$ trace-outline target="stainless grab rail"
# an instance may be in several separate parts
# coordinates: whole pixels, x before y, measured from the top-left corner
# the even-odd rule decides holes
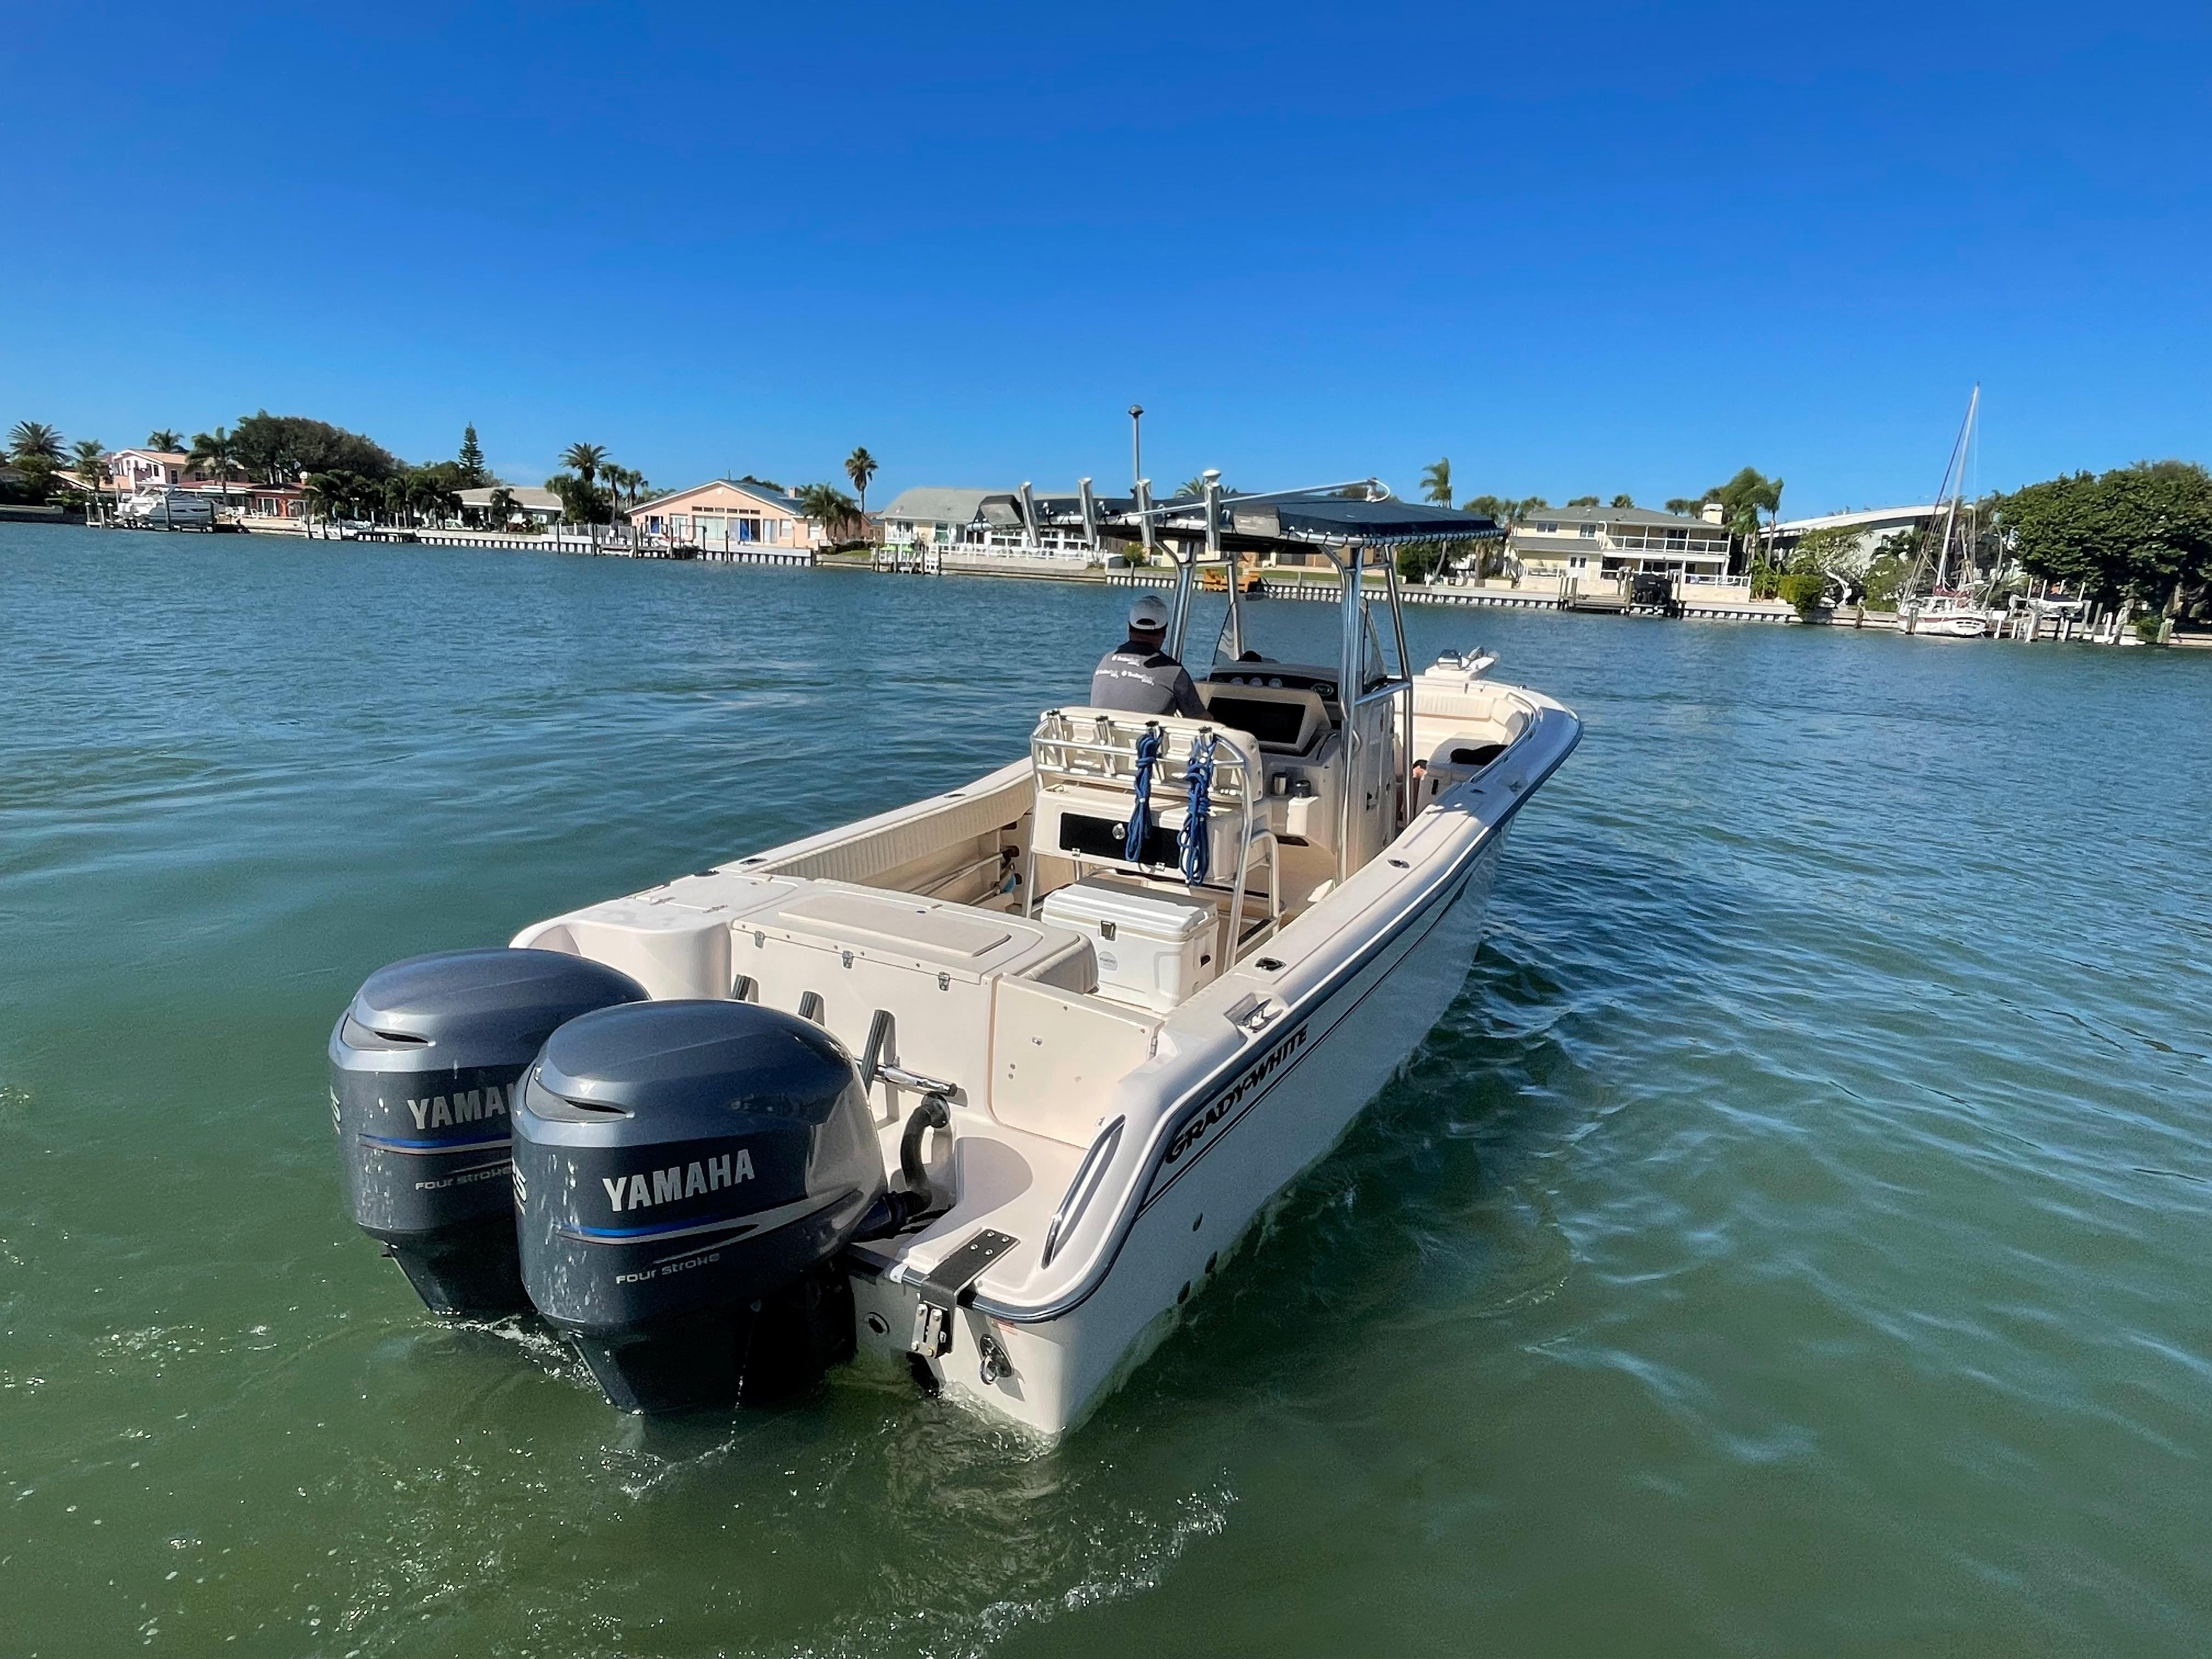
[[[1042,1246],[1042,1266],[1049,1266],[1058,1252],[1064,1231],[1073,1229],[1093,1196],[1122,1134],[1126,1119],[1118,1115],[1091,1143],[1048,1224]]]
[[[1031,734],[1031,769],[1039,791],[1048,790],[1056,779],[1079,787],[1102,782],[1133,782],[1136,765],[1135,747],[1140,731],[1134,714],[1117,721],[1112,710],[1097,715],[1091,736],[1079,738],[1064,710],[1049,709],[1042,714]],[[1152,766],[1171,787],[1178,777],[1187,779],[1190,743],[1210,733],[1216,745],[1215,773],[1220,805],[1235,808],[1240,813],[1240,837],[1231,906],[1223,921],[1219,948],[1224,969],[1235,962],[1249,876],[1249,850],[1264,833],[1265,774],[1259,760],[1222,735],[1221,728],[1208,720],[1187,741],[1180,773],[1168,742]],[[1038,851],[1033,828],[1023,879],[1021,913],[1025,918],[1036,915],[1036,870]],[[1271,921],[1280,920],[1279,860],[1269,835],[1270,882],[1268,912]],[[1068,763],[1071,755],[1092,755],[1104,759],[1109,769],[1099,773],[1079,769]],[[1115,768],[1124,759],[1131,769],[1126,776]]]

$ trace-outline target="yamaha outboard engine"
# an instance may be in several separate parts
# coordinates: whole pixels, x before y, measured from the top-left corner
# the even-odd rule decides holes
[[[883,1163],[860,1075],[847,1051],[815,1024],[746,1001],[656,1001],[588,1014],[556,1030],[529,1075],[515,1114],[514,1178],[524,1282],[540,1314],[571,1338],[612,1404],[630,1413],[718,1408],[785,1393],[853,1350],[851,1287],[832,1261],[884,1193]]]
[[[610,967],[563,952],[489,948],[438,954],[392,963],[368,977],[333,1031],[329,1048],[332,1110],[354,1220],[394,1256],[428,1306],[440,1314],[494,1316],[527,1310],[519,1273],[509,1175],[510,1116],[520,1077],[552,1032],[575,1016],[647,996],[637,981]]]

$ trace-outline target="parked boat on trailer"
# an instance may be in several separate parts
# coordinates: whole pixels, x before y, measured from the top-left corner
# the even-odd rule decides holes
[[[1270,629],[1305,646],[1271,654],[1233,581],[1207,601],[1224,607],[1196,720],[1068,705],[1040,714],[1025,754],[960,789],[523,928],[507,948],[422,959],[374,975],[332,1036],[333,1107],[358,1220],[392,1250],[434,1308],[476,1314],[533,1308],[574,1343],[612,1402],[634,1412],[715,1408],[787,1392],[862,1348],[902,1361],[919,1383],[1048,1435],[1069,1429],[1162,1337],[1269,1199],[1333,1146],[1463,985],[1512,820],[1579,740],[1577,716],[1544,694],[1491,679],[1492,658],[1454,655],[1417,672],[1406,653],[1394,560],[1399,544],[1495,537],[1486,520],[1394,501],[1376,483],[1228,498],[1210,477],[1203,494],[1164,502],[1069,498],[1070,526],[1175,550],[1170,650],[1185,655],[1206,570],[1261,552],[1319,555],[1340,576],[1335,624],[1316,642],[1316,606],[1271,607]],[[501,1175],[513,1226],[487,1219]]]

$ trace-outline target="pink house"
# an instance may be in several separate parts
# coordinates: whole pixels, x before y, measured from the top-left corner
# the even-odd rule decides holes
[[[635,533],[662,538],[674,547],[696,547],[708,552],[730,552],[751,545],[801,550],[823,547],[829,539],[796,499],[777,489],[761,483],[715,481],[649,500],[626,514]]]
[[[112,487],[125,494],[200,481],[205,475],[192,466],[185,453],[133,448],[115,451],[106,459]]]
[[[252,481],[238,470],[227,483],[193,465],[186,453],[125,448],[111,453],[105,459],[112,487],[122,496],[167,488],[179,489],[215,499],[219,506],[226,501],[233,515],[247,518],[300,520],[304,516],[304,489],[295,483],[270,485]]]

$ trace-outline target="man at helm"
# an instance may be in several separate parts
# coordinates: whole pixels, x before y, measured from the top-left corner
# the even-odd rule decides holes
[[[1092,707],[1146,714],[1166,714],[1203,720],[1207,713],[1189,676],[1179,661],[1163,649],[1170,611],[1167,603],[1157,593],[1147,593],[1137,600],[1128,614],[1128,638],[1103,659],[1094,672],[1090,701]]]

